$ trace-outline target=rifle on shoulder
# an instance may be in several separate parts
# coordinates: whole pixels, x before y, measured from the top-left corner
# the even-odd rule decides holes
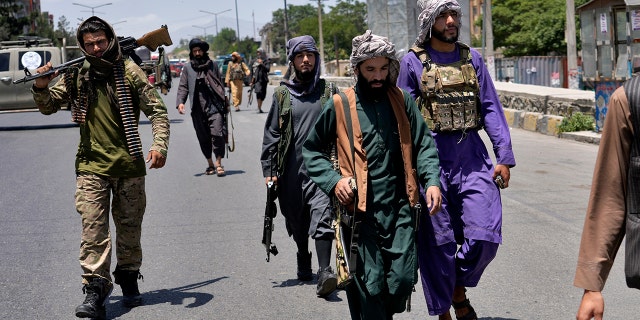
[[[141,46],[145,46],[151,51],[155,51],[159,46],[163,45],[167,46],[173,44],[166,25],[162,25],[160,28],[145,34],[141,38],[137,39],[130,37],[117,37],[119,43],[123,54],[130,57],[139,65],[143,62],[140,59],[135,52],[135,49]],[[63,73],[71,68],[84,63],[85,57],[83,56],[59,65],[46,72],[41,73],[31,74],[27,68],[24,69],[25,77],[21,79],[14,80],[13,84],[28,82],[38,78],[52,75],[57,71]]]

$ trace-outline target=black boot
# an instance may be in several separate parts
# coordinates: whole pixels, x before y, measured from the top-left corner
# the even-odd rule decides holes
[[[316,292],[318,297],[326,297],[336,290],[337,286],[337,277],[330,266],[328,266],[318,270],[318,281],[317,288]]]
[[[129,270],[121,270],[118,265],[113,273],[114,277],[114,282],[120,286],[122,290],[123,296],[123,303],[125,307],[131,308],[142,305],[142,298],[138,288],[137,279],[143,279],[143,277],[138,270],[133,271]]]
[[[297,274],[298,280],[303,281],[309,281],[313,280],[313,273],[311,267],[311,259],[312,255],[310,251],[305,253],[297,253]]]
[[[86,295],[84,302],[75,308],[76,317],[83,318],[106,319],[106,303],[112,290],[113,286],[109,281],[103,278],[95,277],[90,280],[90,282],[83,287],[83,291]]]

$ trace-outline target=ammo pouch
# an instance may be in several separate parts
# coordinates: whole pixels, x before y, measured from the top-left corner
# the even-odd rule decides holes
[[[421,75],[421,95],[416,102],[426,123],[433,132],[441,132],[464,131],[482,127],[482,117],[480,112],[479,85],[474,67],[471,63],[471,56],[468,46],[459,43],[461,50],[461,60],[450,64],[437,65],[431,61],[426,50],[416,47],[411,49],[419,58],[423,65],[423,71]]]

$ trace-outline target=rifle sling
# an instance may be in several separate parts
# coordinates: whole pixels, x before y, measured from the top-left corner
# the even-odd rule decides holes
[[[357,205],[353,205],[353,214],[345,220],[346,224],[351,227],[351,239],[349,247],[349,268],[355,272],[358,252],[359,229],[360,225],[360,220],[356,212]],[[346,126],[350,144],[351,153],[353,164],[353,178],[357,179],[356,175],[354,139],[353,134],[351,113],[350,110],[350,105],[346,96],[342,91],[339,94],[342,100],[346,122]],[[358,194],[357,190],[354,194],[354,202],[357,204],[358,200]]]

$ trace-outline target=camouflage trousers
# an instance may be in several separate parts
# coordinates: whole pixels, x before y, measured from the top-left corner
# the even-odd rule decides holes
[[[116,178],[99,176],[91,174],[78,174],[76,180],[77,186],[75,196],[76,209],[82,219],[82,230],[79,260],[83,271],[83,283],[87,284],[89,278],[98,276],[111,281],[110,269],[111,265],[112,247],[109,218],[110,210],[113,217],[116,235],[116,252],[117,264],[124,270],[139,270],[142,260],[141,237],[141,226],[146,205],[145,182],[145,177],[127,178]]]

